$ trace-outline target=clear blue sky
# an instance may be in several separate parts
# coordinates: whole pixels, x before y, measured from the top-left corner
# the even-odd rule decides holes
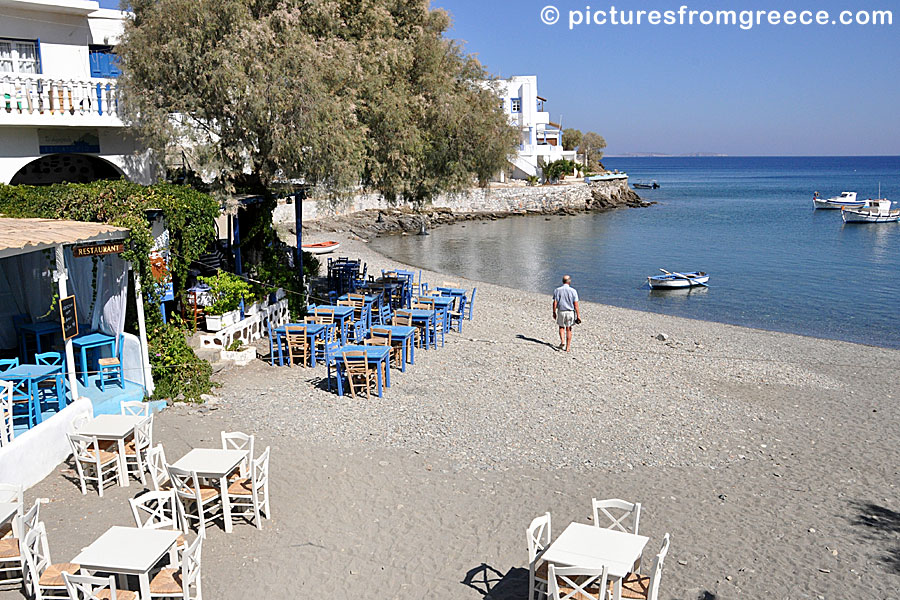
[[[432,5],[450,11],[455,25],[449,36],[462,40],[495,75],[538,75],[541,94],[550,100],[546,108],[565,126],[597,131],[607,138],[609,154],[635,152],[693,153],[709,152],[739,155],[900,155],[900,79],[897,75],[900,50],[900,9],[896,0],[687,0],[690,9],[778,10],[826,10],[836,15],[843,10],[894,10],[894,26],[759,26],[747,31],[734,26],[581,26],[568,30],[569,10],[608,10],[611,5],[630,10],[678,10],[680,0],[477,0],[432,0]],[[551,27],[540,22],[541,9],[554,4],[561,13],[560,22]],[[120,0],[99,0],[103,7],[117,8]]]
[[[550,100],[546,108],[567,127],[598,131],[608,140],[608,154],[635,152],[691,153],[712,152],[734,155],[900,155],[900,79],[897,75],[900,56],[900,7],[895,0],[768,0],[685,0],[692,9],[732,9],[827,10],[836,15],[843,10],[894,9],[894,26],[759,26],[747,32],[732,26],[582,26],[568,30],[569,10],[608,10],[610,4],[622,9],[676,10],[683,2],[652,0],[627,1],[507,0],[432,0],[432,5],[450,11],[455,25],[449,36],[465,41],[467,51],[476,54],[495,75],[538,75],[540,94]],[[560,9],[561,20],[550,27],[539,20],[542,7],[553,4]]]

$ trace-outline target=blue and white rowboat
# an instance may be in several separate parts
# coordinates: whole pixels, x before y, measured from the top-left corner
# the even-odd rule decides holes
[[[662,275],[648,277],[648,283],[652,289],[679,289],[697,286],[705,287],[709,279],[709,275],[704,272],[689,272],[685,273],[669,273]]]

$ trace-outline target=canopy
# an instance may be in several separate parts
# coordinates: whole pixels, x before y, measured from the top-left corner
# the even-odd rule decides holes
[[[57,245],[122,240],[127,237],[129,230],[104,224],[62,220],[31,218],[0,218],[0,258],[4,258],[33,252],[39,250],[55,248]]]

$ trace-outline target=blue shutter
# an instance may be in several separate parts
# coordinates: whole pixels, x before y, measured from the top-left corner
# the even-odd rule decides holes
[[[36,54],[37,64],[37,69],[36,67],[37,74],[42,74],[42,70],[41,49],[40,40],[38,37],[35,41]]]

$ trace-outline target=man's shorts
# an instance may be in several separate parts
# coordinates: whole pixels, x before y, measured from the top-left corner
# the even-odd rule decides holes
[[[557,323],[559,327],[563,327],[568,328],[572,327],[575,323],[575,311],[558,311],[557,318]]]

